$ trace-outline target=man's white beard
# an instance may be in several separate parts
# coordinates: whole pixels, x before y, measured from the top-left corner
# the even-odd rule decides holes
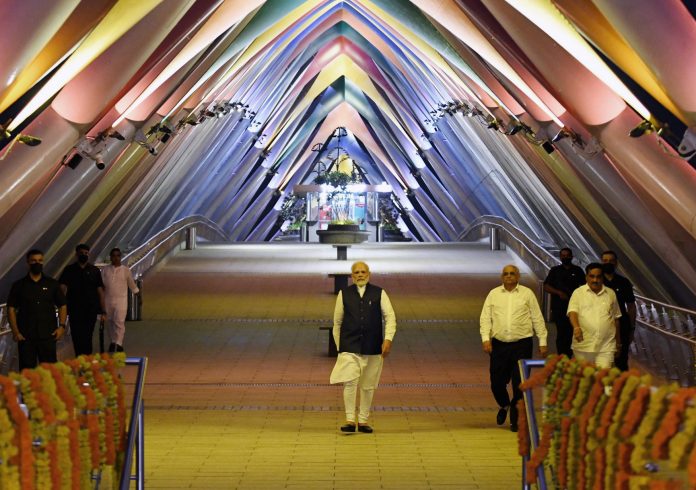
[[[361,286],[361,287],[366,285],[368,281],[363,279],[364,280],[357,280],[356,283],[357,286]]]

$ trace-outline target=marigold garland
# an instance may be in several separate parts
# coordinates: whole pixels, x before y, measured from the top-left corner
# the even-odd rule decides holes
[[[534,374],[520,388],[529,389],[544,385],[543,422],[539,447],[530,455],[527,431],[518,432],[519,454],[529,456],[526,469],[528,483],[536,482],[536,471],[546,460],[553,466],[557,487],[567,489],[610,489],[628,490],[653,488],[668,489],[684,488],[687,477],[691,488],[696,489],[696,388],[679,388],[675,385],[668,385],[657,388],[650,386],[651,378],[633,371],[622,373],[615,369],[598,369],[588,364],[558,356],[550,358],[546,367]],[[521,400],[519,409],[520,419],[526,422],[524,404]]]
[[[683,389],[675,394],[671,397],[669,408],[658,429],[655,433],[652,439],[652,445],[651,456],[656,459],[664,459],[668,457],[667,446],[670,440],[678,432],[688,400],[694,396],[696,389]]]
[[[696,444],[692,448],[687,468],[687,474],[689,483],[691,487],[696,488]]]
[[[18,460],[20,475],[21,488],[24,490],[32,490],[35,488],[34,483],[35,474],[34,465],[35,460],[32,449],[31,428],[30,430],[29,421],[19,405],[19,398],[15,383],[15,380],[4,376],[0,376],[0,384],[5,401],[5,406],[10,413],[10,417],[15,426],[16,432],[16,444],[18,448]]]
[[[519,400],[517,405],[518,409],[518,425],[519,429],[518,436],[518,452],[520,456],[528,457],[530,452],[530,444],[526,410],[524,400]]]
[[[6,406],[4,399],[0,399],[0,481],[3,489],[16,490],[20,490],[20,478],[19,469],[16,464],[11,463],[17,459],[18,449],[16,442],[18,436],[11,420],[9,410]]]
[[[116,463],[121,458],[125,443],[126,414],[123,385],[117,370],[125,364],[125,355],[116,356],[84,356],[64,363],[46,364],[6,377],[0,376],[0,487],[4,490],[21,490],[47,489],[74,490],[93,487],[92,472],[101,474],[101,483],[117,482]],[[20,397],[29,414],[28,418],[20,404]]]

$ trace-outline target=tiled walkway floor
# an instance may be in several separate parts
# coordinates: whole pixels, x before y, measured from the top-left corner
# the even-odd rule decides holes
[[[505,252],[489,252],[484,245],[368,245],[350,248],[349,259],[366,259],[373,270],[373,282],[387,288],[400,321],[392,355],[386,361],[381,385],[375,395],[373,417],[374,434],[342,434],[337,429],[343,422],[341,388],[327,384],[334,360],[326,357],[327,333],[318,327],[329,323],[335,299],[327,273],[350,268],[350,262],[337,262],[330,246],[268,245],[209,246],[178,254],[144,281],[144,321],[128,323],[126,342],[128,355],[149,357],[146,392],[146,484],[148,488],[263,489],[287,488],[352,489],[393,488],[512,489],[520,486],[520,465],[514,434],[494,424],[496,407],[488,388],[487,357],[481,352],[477,318],[486,292],[497,283],[500,269],[514,258]],[[534,287],[536,279],[526,275],[522,281]]]

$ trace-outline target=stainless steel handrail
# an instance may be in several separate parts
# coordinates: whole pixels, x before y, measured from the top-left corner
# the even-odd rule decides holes
[[[131,416],[128,428],[126,447],[123,466],[119,486],[120,490],[126,490],[130,488],[131,481],[136,481],[136,488],[139,490],[144,490],[144,403],[143,396],[145,377],[148,362],[147,357],[140,357],[136,358],[126,358],[126,365],[138,366],[138,370],[131,408]],[[135,474],[132,473],[133,455],[134,451],[136,452],[135,469]]]
[[[636,298],[637,314],[634,350],[634,356],[647,368],[670,380],[675,380],[684,385],[696,385],[696,311],[658,301],[638,294]],[[493,228],[499,228],[506,232],[499,235],[500,240],[517,253],[538,278],[544,278],[551,267],[560,263],[557,258],[517,227],[503,218],[494,216],[482,216],[477,219],[459,236],[460,240],[482,239]],[[658,311],[657,305],[663,310]],[[590,252],[589,256],[595,255]]]
[[[197,235],[212,241],[229,241],[228,235],[214,222],[202,216],[190,216],[173,223],[147,240],[140,246],[124,255],[123,263],[129,267],[136,278],[141,277],[161,260],[182,243],[186,241],[186,234],[189,229],[195,229]]]

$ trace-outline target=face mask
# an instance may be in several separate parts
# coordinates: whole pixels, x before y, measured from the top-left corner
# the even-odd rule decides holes
[[[572,258],[562,258],[561,261],[562,265],[567,266],[572,264]]]
[[[42,273],[43,264],[37,263],[33,263],[29,265],[29,266],[31,274],[36,275],[38,275]]]
[[[602,266],[603,272],[606,274],[613,274],[615,271],[615,265],[610,263],[603,263]]]
[[[87,262],[89,258],[87,255],[79,255],[78,258],[78,262],[82,264],[88,263]]]

